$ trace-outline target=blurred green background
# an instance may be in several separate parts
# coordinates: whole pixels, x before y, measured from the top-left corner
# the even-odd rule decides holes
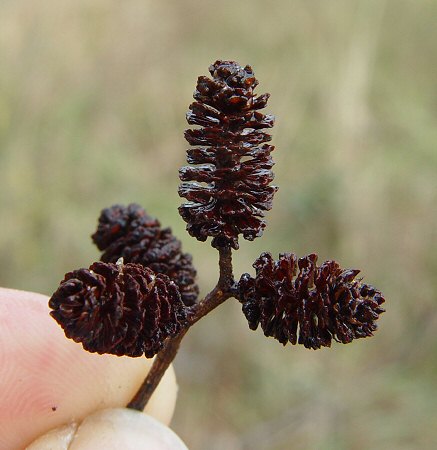
[[[178,214],[177,169],[185,163],[185,115],[197,79],[217,59],[234,59],[243,64],[251,64],[260,82],[258,93],[271,92],[268,110],[278,116],[274,134],[277,193],[265,235],[253,243],[243,242],[235,257],[235,272],[238,277],[262,251],[295,251],[299,256],[317,250],[321,259],[336,259],[345,267],[361,267],[366,281],[380,287],[388,301],[376,337],[315,352],[296,347],[286,347],[249,330],[236,301],[230,301],[191,330],[175,363],[181,391],[172,426],[192,450],[295,450],[437,449],[437,310],[436,306],[437,162],[437,1],[379,0],[174,1],[162,0],[1,0],[0,7],[0,178],[1,182],[0,285],[51,294],[66,271],[88,265],[99,257],[90,240],[100,209],[115,203],[138,202],[176,233],[199,263],[198,272],[203,294],[217,279],[216,250],[189,237]]]

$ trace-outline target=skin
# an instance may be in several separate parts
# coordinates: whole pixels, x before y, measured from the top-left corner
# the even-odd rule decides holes
[[[171,430],[162,424],[168,425],[174,410],[177,388],[173,370],[168,370],[161,383],[145,410],[148,415],[124,408],[143,380],[151,365],[151,361],[145,358],[132,358],[92,354],[84,351],[81,345],[65,338],[63,331],[49,315],[48,297],[39,294],[0,288],[0,450],[22,449],[39,439],[30,449],[59,449],[84,450],[95,447],[106,438],[104,449],[127,448],[152,449],[186,448]],[[54,429],[46,437],[42,436]]]

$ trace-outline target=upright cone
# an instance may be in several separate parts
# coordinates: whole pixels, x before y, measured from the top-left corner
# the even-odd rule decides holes
[[[238,248],[238,237],[241,233],[246,240],[252,240],[261,235],[265,227],[264,212],[271,209],[273,196],[277,188],[269,185],[274,177],[271,169],[274,164],[270,154],[274,147],[265,143],[271,140],[271,135],[259,130],[273,127],[275,116],[262,114],[259,110],[266,106],[269,94],[255,95],[254,90],[258,83],[250,66],[241,67],[234,61],[216,61],[209,69],[212,79],[204,76],[199,77],[194,95],[195,102],[190,105],[190,110],[187,114],[187,123],[203,127],[186,131],[185,138],[194,148],[187,150],[187,162],[193,166],[186,166],[180,169],[180,178],[182,182],[179,189],[180,196],[186,198],[188,202],[180,206],[179,211],[182,217],[187,223],[188,232],[202,242],[212,236],[212,245],[217,248],[224,247]]]

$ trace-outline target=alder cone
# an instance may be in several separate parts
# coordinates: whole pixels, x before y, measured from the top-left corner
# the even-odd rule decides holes
[[[266,336],[272,336],[284,345],[288,342],[303,344],[306,348],[317,349],[323,346],[330,347],[332,339],[345,344],[355,339],[371,336],[377,328],[376,321],[384,310],[380,307],[385,300],[378,290],[356,278],[360,270],[344,270],[334,261],[326,261],[320,267],[316,265],[318,255],[312,254],[299,259],[292,253],[280,254],[279,261],[274,261],[270,253],[263,253],[255,262],[253,266],[256,270],[256,278],[244,273],[238,284],[238,296],[251,329],[255,330],[260,325]]]
[[[165,274],[177,284],[184,304],[188,306],[193,305],[198,298],[199,290],[196,281],[196,271],[193,265],[191,254],[182,253],[182,244],[172,233],[170,228],[161,229],[161,224],[157,219],[150,217],[142,207],[136,204],[131,204],[127,206],[115,205],[102,211],[98,220],[98,227],[92,238],[97,247],[102,251],[101,261],[115,263],[122,256],[125,263],[139,263],[151,269],[155,272]]]
[[[189,201],[179,207],[180,214],[187,223],[188,233],[202,242],[212,236],[212,245],[217,248],[226,247],[238,248],[238,238],[240,234],[249,241],[261,236],[266,224],[263,219],[264,212],[271,209],[273,196],[277,188],[269,185],[275,176],[271,170],[274,163],[270,154],[275,147],[265,143],[271,140],[271,136],[260,130],[273,127],[275,116],[262,114],[259,110],[266,106],[270,94],[255,95],[254,90],[258,83],[250,66],[241,67],[234,61],[216,61],[209,69],[212,79],[204,76],[199,77],[194,95],[195,102],[190,105],[187,120],[189,124],[202,126],[198,129],[190,129],[185,132],[185,137],[189,144],[196,146],[187,151],[187,162],[192,165],[180,168],[180,178],[182,182],[179,189],[179,195]]]
[[[186,312],[176,284],[163,274],[156,274],[151,270],[139,264],[116,265],[111,263],[96,262],[87,269],[80,269],[66,274],[64,279],[49,301],[50,315],[61,325],[67,337],[81,343],[86,351],[136,357],[144,355],[149,358],[154,356],[161,349],[166,338],[176,335],[185,324]]]

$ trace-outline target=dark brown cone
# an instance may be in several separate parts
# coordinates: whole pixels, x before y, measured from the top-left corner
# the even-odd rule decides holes
[[[151,217],[138,204],[131,204],[127,206],[115,205],[102,211],[98,221],[98,229],[92,236],[93,241],[102,252],[101,261],[114,263],[122,256],[125,263],[138,263],[150,268],[155,272],[165,274],[177,284],[184,304],[188,306],[193,305],[197,300],[199,291],[196,281],[196,271],[193,265],[191,255],[182,252],[181,243],[172,233],[170,228],[162,229],[159,221]]]
[[[317,255],[311,254],[299,259],[292,253],[280,254],[279,261],[274,261],[270,253],[263,253],[255,262],[253,266],[256,270],[256,277],[252,278],[249,274],[244,274],[238,283],[239,299],[243,306],[243,311],[249,323],[249,327],[254,330],[260,325],[266,336],[272,336],[284,345],[288,342],[302,344],[307,348],[317,349],[323,346],[330,347],[332,339],[342,343],[349,343],[354,339],[372,336],[377,327],[376,321],[384,310],[380,307],[385,300],[380,291],[356,278],[358,270],[344,270],[334,261],[327,261],[317,268]]]
[[[192,165],[180,168],[180,178],[182,182],[179,189],[179,195],[189,201],[179,207],[179,212],[187,224],[188,233],[202,242],[212,236],[212,245],[217,248],[230,246],[234,249],[238,249],[238,235],[242,234],[245,239],[252,240],[261,235],[265,227],[264,212],[271,209],[273,196],[277,188],[268,184],[275,178],[271,170],[274,163],[270,155],[274,147],[265,143],[271,140],[271,136],[259,130],[272,127],[274,123],[274,116],[261,114],[258,110],[265,107],[270,94],[255,95],[254,90],[258,83],[250,66],[241,67],[234,61],[216,61],[209,69],[212,79],[201,75],[198,80],[193,102],[187,115],[187,123],[203,128],[186,130],[185,137],[189,144],[196,146],[187,151],[187,162]]]
[[[50,315],[61,325],[67,337],[81,343],[86,351],[102,354],[106,353],[136,357],[141,356],[152,357],[161,349],[166,338],[176,335],[184,325],[186,314],[177,286],[165,275],[157,274],[139,264],[118,265],[96,262],[87,269],[80,269],[66,274],[64,279],[49,301]]]

